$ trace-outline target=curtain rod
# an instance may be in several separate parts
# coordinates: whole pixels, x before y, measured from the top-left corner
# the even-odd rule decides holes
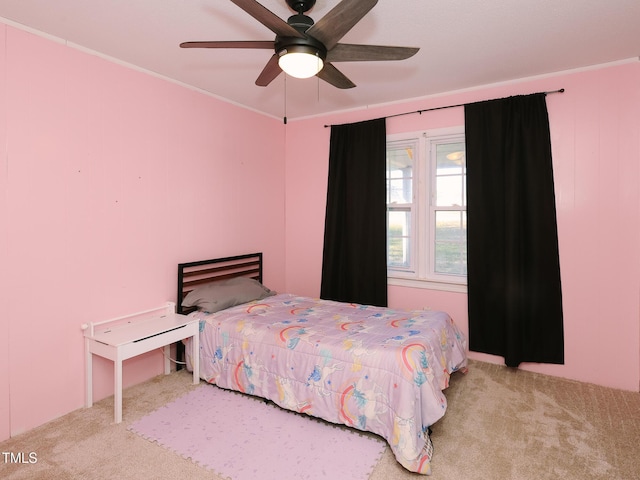
[[[390,118],[407,115],[414,114],[421,114],[424,112],[432,111],[451,108],[464,106],[467,104],[456,104],[454,105],[450,105],[425,109],[418,110],[414,111],[401,113],[390,115],[383,117],[378,118]],[[538,92],[546,95],[558,93],[564,93],[565,89],[563,88],[558,89],[558,90],[542,92]],[[324,125],[325,128],[333,126],[331,125]],[[470,103],[475,103],[474,101]]]

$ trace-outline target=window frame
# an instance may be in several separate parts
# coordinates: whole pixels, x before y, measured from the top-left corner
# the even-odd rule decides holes
[[[395,285],[467,293],[467,276],[439,274],[435,272],[435,212],[445,210],[466,211],[466,192],[464,200],[465,205],[461,208],[439,207],[435,205],[437,160],[431,148],[438,143],[464,142],[464,126],[451,127],[393,134],[387,135],[387,148],[394,143],[401,145],[415,145],[413,168],[413,178],[411,211],[414,213],[411,224],[410,240],[411,244],[409,252],[413,263],[406,269],[393,268],[387,265],[388,284]],[[387,204],[387,218],[390,210],[389,204]]]

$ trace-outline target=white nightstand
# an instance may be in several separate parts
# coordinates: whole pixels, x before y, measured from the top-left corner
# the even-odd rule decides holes
[[[101,322],[91,323],[81,326],[85,331],[86,389],[86,408],[92,407],[93,401],[92,355],[97,355],[114,361],[114,407],[115,423],[122,422],[122,361],[161,347],[165,349],[165,375],[170,373],[170,363],[169,356],[170,344],[192,337],[193,384],[199,383],[199,320],[175,313],[175,303],[168,302],[165,306]]]

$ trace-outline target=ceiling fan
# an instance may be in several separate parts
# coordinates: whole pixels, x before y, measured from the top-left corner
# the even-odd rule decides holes
[[[321,19],[316,23],[306,14],[315,4],[317,0],[285,0],[290,8],[297,13],[289,18],[286,22],[255,0],[230,0],[277,35],[274,41],[196,41],[180,43],[181,48],[225,48],[248,49],[271,49],[275,51],[255,82],[259,86],[268,86],[283,70],[290,75],[300,78],[307,78],[315,75],[337,88],[346,89],[357,86],[333,65],[334,62],[402,60],[414,55],[420,48],[405,47],[349,44],[339,43],[341,38],[377,4],[377,0],[343,0]],[[307,69],[303,71],[296,71],[303,63]]]

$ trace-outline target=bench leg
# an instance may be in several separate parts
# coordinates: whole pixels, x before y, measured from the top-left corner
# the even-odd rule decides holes
[[[199,375],[199,331],[197,331],[192,338],[192,364],[193,372],[193,384],[198,384],[200,380]]]
[[[93,398],[92,371],[92,354],[90,350],[89,340],[85,338],[85,404],[86,408],[91,408],[93,403],[92,396]]]
[[[118,353],[114,362],[114,419],[116,424],[121,423],[122,419],[122,359]]]
[[[164,349],[164,371],[165,375],[167,375],[171,373],[171,364],[170,357],[171,349],[171,345],[167,345],[163,347]]]

